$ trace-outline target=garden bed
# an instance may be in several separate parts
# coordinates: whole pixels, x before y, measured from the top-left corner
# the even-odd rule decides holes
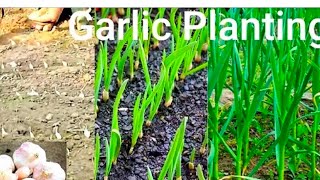
[[[207,168],[206,154],[200,155],[199,150],[203,141],[206,127],[206,111],[207,103],[206,88],[207,90],[206,69],[194,74],[186,77],[184,81],[177,81],[172,94],[173,98],[172,105],[167,108],[161,103],[159,110],[153,121],[151,127],[143,127],[143,139],[139,139],[132,154],[129,154],[131,143],[132,121],[132,113],[135,100],[139,93],[144,93],[146,86],[141,66],[138,71],[135,71],[135,76],[128,84],[124,92],[119,108],[119,126],[123,142],[117,164],[112,167],[110,174],[109,179],[147,179],[147,166],[150,168],[156,178],[163,165],[170,147],[170,143],[184,116],[189,117],[186,130],[182,161],[182,179],[197,179],[196,170],[188,170],[189,157],[194,146],[196,152],[195,165],[201,164],[204,170]],[[114,100],[119,89],[116,84],[116,74],[114,74],[110,90],[110,98],[106,103],[102,102],[98,103],[99,109],[96,121],[96,132],[100,135],[102,139],[105,137],[109,138]],[[152,83],[156,83],[159,79],[163,48],[170,53],[170,40],[160,42],[160,49],[154,49],[149,51],[148,65],[150,76]],[[98,179],[103,179],[105,168],[105,142],[101,140],[101,152]],[[114,50],[115,42],[109,42],[108,48],[112,53]],[[208,58],[203,54],[204,62]],[[194,64],[195,67],[200,64]],[[96,49],[100,49],[98,45]]]

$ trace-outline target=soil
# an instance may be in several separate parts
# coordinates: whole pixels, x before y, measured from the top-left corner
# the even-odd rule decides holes
[[[14,8],[6,8],[4,16],[0,23],[0,126],[4,131],[0,142],[28,140],[45,141],[58,141],[67,142],[68,161],[67,164],[67,179],[93,179],[93,129],[94,131],[93,94],[94,60],[94,43],[90,41],[86,41],[82,42],[73,40],[67,29],[67,22],[60,24],[54,31],[48,32],[39,32],[32,29],[26,20],[27,15],[36,9]],[[91,134],[91,137],[85,136],[84,130],[86,127]],[[63,137],[60,139],[59,134]]]
[[[139,139],[132,154],[128,154],[131,144],[132,120],[132,113],[135,99],[139,93],[144,93],[145,87],[144,75],[140,66],[138,71],[135,72],[135,78],[128,82],[119,109],[119,122],[120,130],[123,142],[117,164],[113,166],[109,178],[111,180],[135,180],[146,179],[147,165],[153,173],[156,178],[162,167],[170,147],[170,143],[181,121],[185,116],[189,117],[185,138],[185,142],[182,160],[182,178],[190,180],[197,179],[195,170],[189,170],[187,166],[192,149],[196,147],[196,152],[195,165],[201,164],[206,174],[207,165],[206,154],[200,155],[199,150],[203,141],[206,126],[207,88],[207,71],[203,70],[193,75],[189,76],[183,81],[177,81],[173,94],[173,104],[168,108],[164,108],[163,102],[150,128],[144,126],[142,139]],[[99,111],[96,122],[96,131],[104,138],[109,138],[112,115],[112,108],[118,88],[116,84],[116,74],[114,74],[110,95],[111,98],[106,103],[102,102],[98,103]],[[154,84],[159,77],[162,53],[164,48],[170,53],[169,41],[161,41],[159,49],[155,50],[151,49],[149,53],[148,66],[151,79]],[[98,179],[103,179],[105,165],[104,142],[102,142],[102,148],[99,173]],[[114,50],[115,42],[109,42],[109,50]],[[203,58],[205,62],[207,58],[204,54]]]

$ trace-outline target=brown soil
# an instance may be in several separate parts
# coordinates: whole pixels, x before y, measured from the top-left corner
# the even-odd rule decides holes
[[[9,8],[5,10],[5,16],[0,22],[0,128],[4,129],[6,133],[1,133],[2,137],[0,141],[17,140],[15,141],[29,140],[54,141],[59,139],[54,130],[56,127],[62,138],[60,141],[67,141],[68,161],[68,179],[92,179],[93,175],[93,133],[94,128],[93,105],[92,101],[93,97],[94,53],[93,42],[82,42],[73,40],[66,29],[63,24],[52,32],[38,32],[30,28],[30,24],[26,21],[26,16],[35,9]],[[86,127],[92,135],[89,138],[85,136],[84,131]]]

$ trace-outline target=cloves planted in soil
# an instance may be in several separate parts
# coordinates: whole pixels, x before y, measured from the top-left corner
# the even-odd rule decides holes
[[[166,101],[164,105],[166,106],[164,107],[168,107],[171,106],[173,99],[173,97],[171,96],[168,101]]]
[[[102,94],[102,98],[104,102],[107,102],[109,99],[109,92],[104,89]]]
[[[194,60],[196,63],[200,63],[202,61],[201,57],[201,53],[200,55],[198,52],[196,52]]]

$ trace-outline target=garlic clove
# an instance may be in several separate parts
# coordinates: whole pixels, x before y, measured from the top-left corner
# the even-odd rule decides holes
[[[0,171],[0,180],[18,180],[18,179],[17,175],[12,173],[13,172],[7,171]]]
[[[12,172],[16,169],[15,168],[13,161],[11,157],[7,155],[0,155],[0,171],[8,171]]]
[[[15,166],[19,169],[20,168],[24,166],[30,167],[31,171],[34,167],[43,162],[46,162],[46,154],[44,150],[38,145],[35,144],[31,142],[26,142],[22,144],[21,145],[13,154],[13,158]]]
[[[65,172],[58,163],[50,162],[43,162],[45,163],[38,164],[34,169],[33,174],[33,178],[37,180],[65,180],[66,176]]]
[[[32,174],[32,172],[30,168],[26,166],[19,168],[15,173],[18,177],[19,180],[27,178]]]

